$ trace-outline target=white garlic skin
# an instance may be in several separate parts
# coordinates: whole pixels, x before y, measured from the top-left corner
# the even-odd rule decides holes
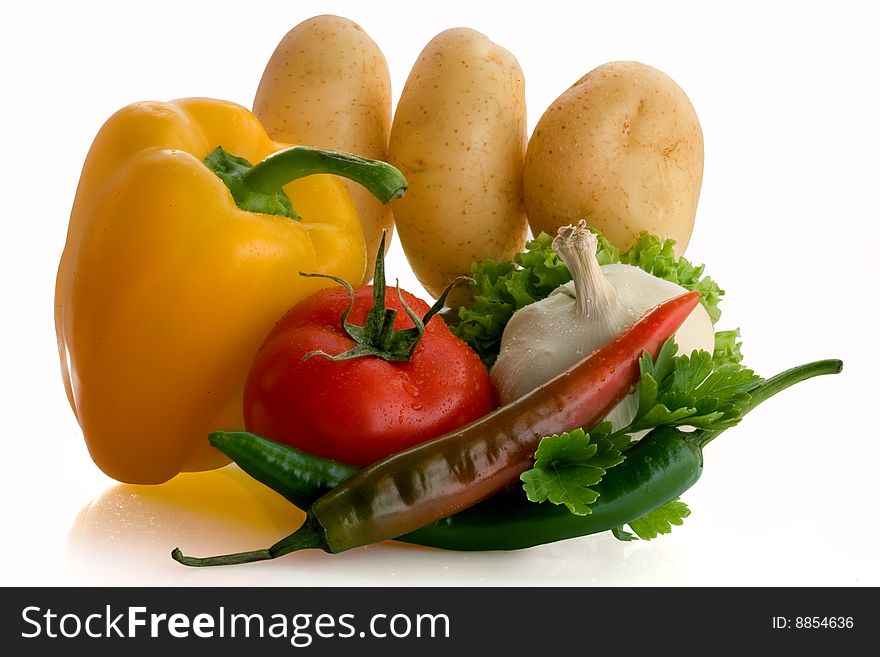
[[[575,289],[572,281],[558,288],[546,298],[523,308],[514,314],[503,333],[499,356],[491,371],[491,376],[503,405],[511,402],[550,380],[614,338],[625,328],[659,303],[687,292],[684,288],[674,283],[660,279],[635,266],[622,264],[609,264],[601,267],[601,271],[614,288],[625,312],[600,323],[578,315],[576,307]],[[714,327],[708,314],[702,305],[698,305],[674,335],[681,356],[700,349],[712,353],[714,349]],[[629,395],[608,417],[615,429],[629,424],[638,406],[633,395]]]
[[[499,355],[490,372],[502,405],[509,403],[548,381],[594,351],[597,347],[610,341],[638,316],[607,323],[597,323],[590,325],[577,315],[573,282],[556,289],[546,298],[522,308],[511,317],[502,335]]]
[[[602,272],[612,284],[626,307],[636,309],[639,317],[658,304],[688,291],[682,286],[656,277],[635,266],[622,264],[609,264],[601,267]],[[675,334],[675,340],[679,348],[677,355],[688,355],[698,350],[714,353],[714,326],[708,313],[701,303],[690,314]]]

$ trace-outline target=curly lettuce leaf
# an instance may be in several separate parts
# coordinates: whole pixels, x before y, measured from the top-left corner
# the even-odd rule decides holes
[[[557,287],[571,280],[571,276],[566,266],[552,249],[552,237],[543,233],[526,244],[525,251],[516,255],[513,261],[503,262],[488,260],[472,265],[472,287],[474,298],[472,306],[459,308],[459,323],[452,327],[453,332],[468,343],[480,356],[488,367],[492,365],[499,351],[502,333],[514,312],[549,295]]]
[[[741,351],[740,330],[735,328],[734,330],[718,331],[715,334],[715,341],[713,359],[716,368],[726,364],[740,364],[743,358]]]

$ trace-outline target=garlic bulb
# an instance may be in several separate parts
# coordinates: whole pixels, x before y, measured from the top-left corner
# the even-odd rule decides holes
[[[656,277],[635,266],[620,264],[600,266],[596,258],[597,239],[581,220],[578,225],[561,227],[553,243],[554,249],[570,270],[573,280],[555,290],[547,297],[515,312],[504,330],[499,355],[490,373],[503,405],[509,403],[551,379],[608,342],[658,303],[686,292],[683,287]],[[700,349],[712,352],[714,348],[714,327],[708,314],[700,304],[674,335],[681,355]],[[635,415],[637,404],[636,395],[629,395],[606,417],[616,429],[628,424]]]

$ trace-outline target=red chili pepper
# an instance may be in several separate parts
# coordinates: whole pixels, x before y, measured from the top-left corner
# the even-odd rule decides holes
[[[184,556],[176,549],[171,555],[185,565],[201,566],[240,563],[274,558],[298,549],[317,548],[334,553],[403,535],[472,506],[517,480],[520,474],[532,465],[534,454],[542,437],[582,427],[588,429],[599,423],[639,380],[638,359],[646,351],[655,358],[663,342],[678,329],[699,301],[699,293],[690,292],[661,303],[603,347],[558,376],[519,399],[458,430],[389,457],[362,470],[317,500],[309,510],[306,522],[299,530],[265,550],[202,559]]]

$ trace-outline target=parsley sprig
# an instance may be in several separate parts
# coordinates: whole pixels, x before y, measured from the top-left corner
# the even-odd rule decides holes
[[[637,390],[638,410],[629,425],[612,433],[610,423],[604,422],[587,432],[580,429],[543,438],[538,448],[534,467],[521,475],[527,497],[532,501],[566,505],[573,514],[584,515],[591,513],[590,505],[599,497],[594,487],[610,469],[623,461],[635,434],[660,427],[674,427],[721,431],[738,423],[748,409],[751,398],[749,393],[761,384],[761,378],[738,362],[729,361],[718,364],[708,352],[698,351],[690,355],[677,355],[678,347],[671,337],[662,346],[655,359],[645,352],[640,360],[640,379]],[[678,502],[666,505],[630,525],[635,534],[646,540],[670,531],[670,525],[680,524],[687,513],[687,507]],[[629,533],[621,529],[614,534],[620,538]]]
[[[671,337],[663,344],[656,360],[646,353],[640,359],[641,376],[638,387],[638,410],[632,423],[620,431],[631,433],[663,426],[688,427],[711,430],[722,430],[735,425],[741,420],[750,397],[748,393],[760,384],[761,380],[752,370],[730,361],[714,368],[712,355],[704,351],[697,351],[690,355],[676,356],[678,348]]]
[[[597,426],[588,434],[580,428],[563,434],[544,437],[535,455],[535,467],[521,475],[528,498],[536,502],[549,501],[555,504],[564,504],[575,515],[590,514],[590,506],[600,495],[590,487],[600,482],[607,470],[623,461],[623,451],[630,443],[629,435],[611,435],[611,424],[606,422]]]
[[[628,532],[621,527],[611,530],[614,537],[621,541],[646,540],[651,540],[662,534],[669,534],[672,530],[672,526],[679,526],[683,524],[683,520],[690,515],[690,510],[684,502],[677,498],[655,509],[643,517],[633,521],[628,524],[633,533]]]

